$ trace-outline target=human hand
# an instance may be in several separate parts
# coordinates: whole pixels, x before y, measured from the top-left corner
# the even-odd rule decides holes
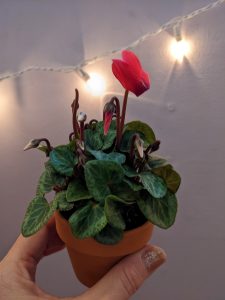
[[[20,235],[19,237],[6,256],[0,263],[0,300],[11,300],[100,300],[126,300],[130,298],[142,284],[161,264],[165,262],[166,256],[165,252],[158,247],[149,245],[144,248],[140,251],[134,254],[128,256],[121,261],[115,266],[95,285],[80,296],[68,298],[61,298],[50,295],[46,293],[35,284],[35,275],[38,263],[45,256],[56,252],[64,248],[64,244],[59,238],[56,232],[54,218],[52,218],[48,224],[40,231],[32,237],[25,238]]]

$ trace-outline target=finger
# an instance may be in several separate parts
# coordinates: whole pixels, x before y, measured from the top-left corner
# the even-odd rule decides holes
[[[53,216],[47,225],[34,235],[30,237],[26,238],[20,235],[11,249],[8,254],[8,256],[15,261],[33,259],[36,265],[44,255],[48,255],[64,248],[64,244],[57,235],[55,227],[55,221]]]
[[[138,252],[125,258],[103,277],[96,285],[86,292],[87,296],[94,300],[100,299],[115,300],[125,300],[130,298],[150,275],[161,265],[165,262],[166,258],[166,254],[161,248],[154,246],[149,245],[145,247],[145,248]]]
[[[47,225],[48,232],[48,236],[47,245],[45,250],[43,254],[45,256],[52,254],[61,250],[65,248],[65,244],[64,243],[59,237],[56,231],[55,220],[53,217]]]

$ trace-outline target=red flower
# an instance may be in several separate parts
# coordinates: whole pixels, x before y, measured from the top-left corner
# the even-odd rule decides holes
[[[136,96],[140,96],[143,93],[150,88],[150,81],[148,73],[147,73],[143,70],[140,62],[136,55],[132,52],[125,49],[122,53],[122,60],[117,59],[113,59],[112,68],[113,73],[115,76],[120,82],[125,89],[129,91],[134,93]]]

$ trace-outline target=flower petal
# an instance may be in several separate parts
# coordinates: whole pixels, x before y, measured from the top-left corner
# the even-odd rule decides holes
[[[122,53],[122,60],[118,59],[113,59],[112,68],[113,73],[115,76],[120,82],[125,89],[133,93],[137,96],[139,96],[143,93],[150,88],[150,82],[149,75],[143,70],[140,62],[136,55],[132,52],[125,49]]]
[[[124,50],[123,52],[122,50],[122,57],[123,61],[129,64],[134,70],[137,74],[138,75],[142,71],[142,67],[140,62],[138,58],[133,52],[128,50]]]
[[[150,88],[150,81],[149,74],[143,71],[142,72],[140,76],[141,81],[142,79],[143,84],[146,88],[146,90]]]
[[[112,70],[114,75],[119,81],[125,89],[129,90],[129,87],[131,87],[131,85],[127,77],[129,76],[128,74],[128,70],[129,66],[128,64],[122,61],[117,59],[113,59],[112,68]]]
[[[132,68],[126,63],[120,60],[116,59],[113,60],[112,69],[113,73],[118,80],[119,80],[123,87],[127,90],[132,91],[137,82],[137,78],[136,74]]]
[[[143,71],[140,72],[142,73],[138,76],[132,67],[126,63],[120,60],[116,59],[113,60],[112,69],[113,73],[115,76],[120,82],[125,89],[132,92],[137,96],[139,96],[147,90],[150,86],[150,82],[148,74]]]

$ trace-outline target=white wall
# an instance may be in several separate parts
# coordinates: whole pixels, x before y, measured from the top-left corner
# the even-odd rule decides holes
[[[168,157],[181,174],[183,179],[181,188],[178,194],[179,202],[179,210],[175,226],[166,231],[155,229],[153,242],[161,246],[168,252],[168,262],[142,288],[133,299],[176,300],[224,300],[225,262],[224,258],[225,246],[225,183],[225,141],[224,137],[225,121],[225,83],[224,79],[225,69],[224,55],[225,39],[224,20],[225,4],[184,23],[183,30],[186,37],[192,42],[193,52],[181,65],[174,62],[167,49],[171,38],[169,31],[149,39],[135,49],[142,62],[145,69],[151,73],[152,87],[140,100],[130,96],[128,111],[128,119],[141,119],[151,124],[162,143],[160,153]],[[0,73],[15,71],[30,65],[74,65],[81,60],[127,44],[146,32],[155,30],[158,26],[171,18],[191,11],[208,3],[208,1],[163,0],[85,1],[72,1],[0,0]],[[81,96],[81,109],[87,112],[89,118],[101,116],[102,99],[92,97],[85,91],[82,80],[73,74],[30,72],[18,78],[0,82],[0,238],[1,242],[0,257],[4,255],[18,234],[26,206],[34,194],[36,183],[43,166],[44,156],[34,151],[23,153],[22,148],[30,138],[44,135],[50,138],[53,144],[64,143],[71,128],[70,105],[74,95],[74,87],[80,88]],[[43,260],[38,271],[38,281],[43,288],[52,293],[60,295],[70,295],[78,293],[84,289],[74,278],[67,255],[64,252]],[[111,57],[88,67],[88,71],[94,70],[102,73],[107,79],[109,92],[121,93],[122,89],[111,74]]]

